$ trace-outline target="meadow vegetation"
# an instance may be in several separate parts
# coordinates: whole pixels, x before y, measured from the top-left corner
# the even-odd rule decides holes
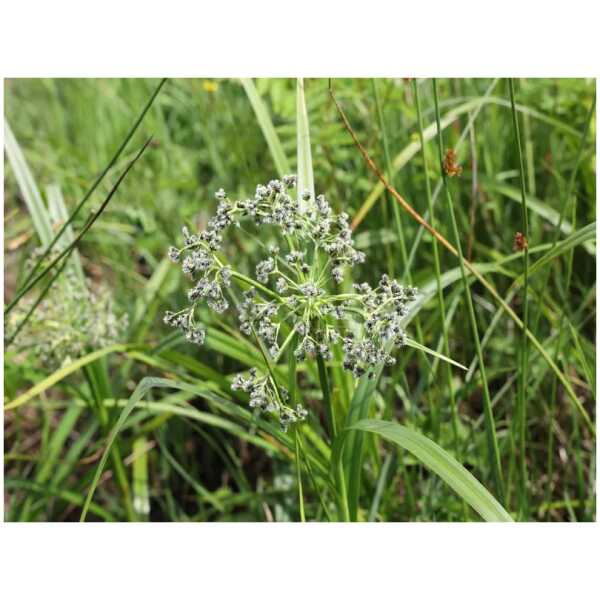
[[[5,519],[9,521],[510,521],[589,521],[595,519],[595,388],[596,250],[595,81],[579,79],[397,79],[193,79],[145,80],[19,79],[5,81],[4,328],[4,385]]]

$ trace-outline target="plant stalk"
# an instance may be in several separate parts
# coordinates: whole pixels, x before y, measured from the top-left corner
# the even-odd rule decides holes
[[[529,319],[528,300],[529,255],[528,253],[529,233],[524,163],[521,142],[519,124],[515,104],[514,84],[513,79],[509,78],[509,86],[512,120],[519,162],[519,174],[521,193],[522,225],[524,240],[522,245],[523,257],[522,317],[523,325],[520,353],[519,377],[517,411],[519,464],[520,482],[520,511],[523,518],[527,519],[528,494],[527,489],[528,485],[527,464],[526,459],[527,405],[528,359],[528,338],[526,333]]]
[[[502,478],[500,457],[489,388],[473,303],[468,282],[454,207],[443,163],[443,142],[441,126],[437,85],[435,77],[433,83],[433,89],[437,130],[439,164],[440,168],[446,197],[448,212],[455,240],[455,246],[458,258],[468,311],[468,315],[480,367],[483,392],[483,402],[490,466],[495,491],[501,504],[504,504],[504,487]]]

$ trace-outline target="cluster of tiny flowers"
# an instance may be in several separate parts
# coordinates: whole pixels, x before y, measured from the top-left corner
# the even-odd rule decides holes
[[[126,314],[118,316],[115,312],[112,294],[106,288],[91,292],[70,265],[54,283],[45,299],[37,306],[26,324],[17,334],[12,345],[16,351],[33,352],[46,368],[54,369],[67,364],[91,351],[111,345],[119,341],[128,325],[128,318]],[[21,321],[30,310],[32,301],[25,301],[9,317],[5,327],[5,339],[10,339],[16,331]]]
[[[406,334],[401,325],[402,319],[408,315],[408,304],[416,299],[418,290],[410,285],[406,287],[391,279],[387,275],[383,275],[377,288],[373,289],[366,283],[353,286],[361,296],[362,303],[365,308],[365,319],[363,323],[363,336],[357,337],[350,332],[343,338],[344,360],[344,368],[352,371],[356,377],[367,373],[371,379],[374,375],[374,368],[381,364],[390,365],[395,364],[395,359],[387,349],[391,346],[397,348],[404,346],[406,342]]]
[[[250,407],[260,411],[270,413],[277,418],[283,431],[286,432],[290,425],[305,420],[308,414],[305,408],[298,403],[295,410],[277,399],[287,400],[288,395],[287,390],[274,384],[272,379],[268,376],[260,376],[255,368],[249,370],[249,377],[244,377],[241,373],[235,376],[231,386],[233,390],[241,390],[249,394],[250,399],[249,403]]]
[[[184,249],[169,247],[168,256],[174,262],[181,262],[182,272],[195,283],[188,291],[190,306],[176,313],[167,310],[164,316],[164,322],[168,325],[182,330],[187,340],[192,343],[201,345],[205,342],[206,330],[202,324],[194,321],[194,309],[198,302],[203,301],[213,310],[218,313],[222,313],[229,308],[229,303],[223,291],[231,286],[231,269],[218,263],[213,253],[220,248],[222,238],[218,232],[226,226],[227,219],[226,200],[222,200],[217,211],[217,215],[211,219],[209,229],[197,235],[191,235],[187,227],[183,227]]]
[[[296,176],[290,175],[257,187],[253,198],[231,201],[222,189],[215,194],[218,204],[215,216],[209,220],[205,230],[193,235],[183,228],[184,247],[169,248],[168,255],[193,282],[188,294],[190,304],[179,312],[166,312],[165,323],[182,330],[191,342],[203,344],[207,331],[196,319],[196,311],[203,302],[219,314],[230,306],[226,297],[233,280],[244,290],[241,302],[236,302],[241,332],[259,340],[276,363],[289,345],[298,361],[319,355],[325,360],[331,360],[333,346],[339,343],[344,353],[343,366],[358,377],[364,374],[372,378],[379,366],[395,364],[390,351],[405,344],[406,336],[401,324],[417,294],[416,288],[404,286],[384,275],[375,289],[365,283],[353,286],[351,293],[337,289],[348,269],[365,261],[365,254],[354,247],[348,214],[335,214],[325,196],[303,191],[294,197],[291,192],[296,184]],[[306,413],[300,406],[294,410],[286,405],[286,399],[268,375],[259,377],[255,371],[249,379],[237,375],[233,387],[249,393],[251,406],[278,415],[282,427],[303,419]],[[249,222],[259,231],[260,244],[265,247],[266,255],[259,258],[250,276],[239,273],[223,259],[223,234],[227,228]],[[265,244],[270,237],[276,239],[276,244]]]

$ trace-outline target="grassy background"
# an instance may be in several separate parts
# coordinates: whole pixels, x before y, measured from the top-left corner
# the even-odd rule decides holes
[[[110,426],[139,381],[146,376],[167,377],[192,384],[215,383],[249,364],[249,350],[230,328],[234,321],[212,322],[214,334],[207,348],[189,347],[162,324],[163,310],[183,305],[186,288],[177,269],[164,262],[166,248],[177,239],[182,225],[199,227],[214,211],[213,191],[223,186],[232,198],[253,193],[255,185],[277,176],[277,169],[253,109],[239,80],[169,80],[124,155],[74,225],[77,231],[147,136],[155,136],[151,149],[136,166],[79,249],[85,273],[94,282],[111,286],[120,311],[129,313],[131,326],[123,342],[138,345],[104,356],[91,376],[79,370],[17,409],[5,412],[5,520],[77,520]],[[128,419],[115,444],[116,455],[101,477],[90,520],[297,520],[298,514],[293,454],[277,436],[237,410],[246,400],[237,397],[226,411],[212,396],[152,389]],[[526,481],[519,472],[517,400],[521,331],[502,314],[492,329],[497,306],[482,285],[471,285],[480,334],[488,337],[484,352],[506,494],[505,504],[516,518],[540,520],[591,520],[595,518],[595,439],[540,356],[530,348],[527,365]],[[503,296],[522,271],[521,256],[513,252],[513,235],[522,229],[519,172],[507,81],[464,79],[438,82],[441,117],[453,116],[443,135],[445,148],[456,148],[463,174],[449,181],[465,256],[490,268],[487,275]],[[43,194],[47,185],[59,184],[70,212],[120,144],[158,80],[8,80],[5,84],[5,114]],[[550,250],[562,210],[566,211],[559,240],[595,221],[595,115],[587,138],[582,138],[595,91],[594,81],[561,79],[516,81],[516,97],[524,155],[531,264]],[[397,231],[392,197],[381,190],[342,123],[328,93],[328,80],[307,80],[306,91],[316,190],[326,192],[336,211],[346,210],[354,220],[357,244],[369,254],[369,267],[355,279],[372,281],[385,271],[425,289],[435,283],[431,241],[405,213],[400,213],[402,237],[410,263],[407,269]],[[444,367],[407,348],[396,369],[383,373],[370,414],[418,429],[452,453],[492,491],[494,486],[487,453],[480,378],[453,369],[451,382],[458,413],[458,444],[452,426],[450,387]],[[591,418],[595,421],[595,243],[590,240],[555,258],[529,279],[530,328],[558,363]],[[420,214],[427,212],[427,198],[413,81],[333,80],[334,89],[359,139],[379,166],[392,172],[393,185]],[[369,436],[363,465],[358,518],[364,520],[457,520],[477,518],[444,483],[407,454]],[[38,243],[11,169],[5,161],[5,303],[12,298],[25,273],[24,262]],[[295,80],[255,80],[292,170],[296,161],[296,89]],[[444,288],[450,356],[468,366],[476,355],[459,277]],[[419,80],[418,85],[427,142],[424,150],[436,205],[436,228],[452,241],[443,195],[435,192],[440,182],[431,81]],[[51,374],[27,354],[6,352],[4,393],[9,400]],[[435,296],[409,325],[409,334],[432,348],[441,348],[443,330]],[[308,519],[327,519],[330,497],[319,498],[321,460],[329,451],[313,441],[316,482],[306,472],[305,499]],[[319,434],[322,406],[317,379],[309,368],[301,372],[300,386],[314,415],[313,429]],[[456,273],[457,259],[441,249],[441,275]],[[241,258],[252,255],[252,242],[240,236],[231,245]],[[335,380],[336,400],[343,408],[347,379]],[[510,305],[521,315],[521,295],[518,291]],[[216,413],[225,422],[210,421]]]

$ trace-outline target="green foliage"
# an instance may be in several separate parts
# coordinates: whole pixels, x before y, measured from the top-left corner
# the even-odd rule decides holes
[[[553,370],[529,337],[526,366],[520,359],[525,338],[487,290],[440,245],[434,254],[430,235],[396,205],[364,161],[330,99],[327,79],[167,80],[122,152],[117,152],[159,84],[159,80],[6,80],[5,85],[5,304],[12,302],[26,279],[35,247],[47,245],[114,157],[118,157],[55,246],[61,252],[75,240],[147,138],[155,140],[123,180],[105,211],[81,239],[68,267],[93,290],[110,289],[117,314],[128,314],[129,324],[115,344],[88,348],[59,368],[50,366],[30,347],[8,347],[5,357],[5,518],[12,521],[45,520],[257,521],[274,520],[330,521],[594,520],[595,516],[595,205],[595,86],[590,80],[514,80],[515,110],[513,115],[507,80],[438,80],[443,149],[454,148],[463,174],[447,180],[462,250],[517,314],[523,317],[523,254],[512,247],[527,208],[529,253],[527,288],[530,330],[557,369]],[[383,368],[373,380],[356,379],[342,368],[342,353],[334,350],[332,360],[297,360],[285,353],[273,368],[273,377],[309,410],[308,420],[285,431],[250,410],[247,394],[230,388],[235,376],[253,367],[265,370],[264,356],[229,315],[200,314],[207,327],[206,346],[193,346],[161,322],[164,312],[186,304],[186,284],[164,255],[184,224],[195,233],[215,211],[214,192],[222,187],[234,198],[252,197],[255,183],[296,171],[307,184],[325,192],[334,211],[349,213],[357,248],[369,254],[368,266],[355,268],[354,281],[375,284],[385,271],[421,290],[405,321],[414,339],[402,349],[395,366]],[[331,84],[359,140],[404,198],[441,233],[454,242],[453,224],[447,216],[441,183],[431,80],[331,80]],[[251,273],[262,244],[241,230],[232,231],[225,251],[243,273]],[[495,467],[487,451],[491,434],[495,438],[505,497],[493,499]],[[489,394],[487,403],[465,293],[471,297]],[[524,173],[522,190],[513,116],[519,120]],[[22,301],[29,303],[49,280],[46,275]],[[415,90],[419,95],[423,127],[419,127]]]

